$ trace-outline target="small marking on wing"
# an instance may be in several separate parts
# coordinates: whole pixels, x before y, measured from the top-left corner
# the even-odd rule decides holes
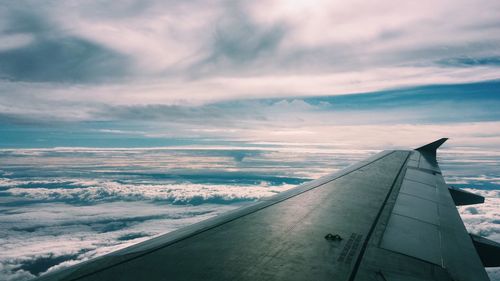
[[[339,256],[337,260],[339,262],[343,262],[347,264],[349,264],[353,261],[354,256],[360,245],[361,241],[363,235],[354,233],[352,233],[349,238]]]

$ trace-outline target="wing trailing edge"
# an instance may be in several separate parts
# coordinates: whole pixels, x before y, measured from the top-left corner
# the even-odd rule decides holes
[[[496,242],[474,234],[470,234],[472,240],[478,254],[482,262],[485,267],[496,267],[500,266],[500,243]]]
[[[479,204],[484,203],[485,198],[482,196],[469,192],[453,186],[448,186],[449,191],[456,206]]]

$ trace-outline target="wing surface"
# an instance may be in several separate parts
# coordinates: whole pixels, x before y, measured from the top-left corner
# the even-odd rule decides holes
[[[470,237],[464,227],[435,158],[435,145],[414,150],[385,151],[334,174],[315,180],[252,205],[170,233],[72,267],[42,276],[40,280],[349,280],[489,280]]]

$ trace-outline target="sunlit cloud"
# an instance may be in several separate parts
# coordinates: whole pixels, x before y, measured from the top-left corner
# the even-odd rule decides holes
[[[498,78],[499,39],[496,35],[500,28],[497,20],[498,2],[485,0],[472,4],[467,1],[421,1],[417,3],[405,3],[388,1],[376,3],[331,1],[312,2],[300,1],[291,4],[286,1],[215,1],[128,1],[111,4],[95,0],[82,3],[49,1],[44,5],[23,1],[8,3],[1,9],[0,34],[2,44],[0,48],[0,86],[4,92],[24,96],[36,91],[36,98],[45,101],[65,101],[83,106],[90,101],[111,104],[196,104],[238,98],[344,94],[415,85],[480,81]]]

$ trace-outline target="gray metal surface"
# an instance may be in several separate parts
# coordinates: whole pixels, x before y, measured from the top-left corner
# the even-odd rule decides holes
[[[44,276],[39,280],[350,280],[489,280],[460,219],[435,161],[429,160],[425,147],[420,151],[386,151],[339,172],[311,182],[248,207],[217,217],[73,267]]]
[[[433,201],[420,198],[416,196],[400,193],[393,210],[393,214],[404,216],[417,220],[436,225],[439,225],[439,219],[438,208],[437,204]]]
[[[500,243],[475,235],[471,234],[470,236],[483,264],[486,267],[500,267]]]
[[[442,266],[442,259],[440,237],[439,228],[435,225],[409,217],[403,216],[396,214],[392,214],[391,216],[380,247],[390,250],[433,263],[439,266]]]
[[[435,186],[436,182],[436,179],[434,175],[422,170],[411,168],[412,169],[408,169],[407,168],[405,180],[406,179],[413,181],[418,182],[432,186]]]
[[[489,280],[472,245],[471,241],[460,218],[437,164],[434,160],[422,156],[423,152],[415,151],[411,157],[411,159],[419,159],[418,169],[415,162],[408,161],[411,166],[407,167],[400,190],[394,192],[395,202],[386,228],[381,231],[381,241],[379,245],[375,236],[373,243],[384,249],[401,254],[400,258],[407,264],[415,264],[415,258],[435,265],[425,274],[421,272],[408,275],[409,269],[401,270],[405,266],[393,267],[387,262],[379,267],[381,272],[401,274],[408,277],[420,275],[423,280]],[[370,259],[365,257],[366,262]],[[439,272],[438,277],[435,272]]]
[[[448,189],[456,206],[468,205],[484,203],[484,199],[485,199],[483,196],[477,195],[467,191],[459,189],[459,188],[451,186],[448,186]]]
[[[428,185],[406,179],[405,179],[402,184],[401,190],[400,193],[403,194],[411,195],[424,199],[432,201],[437,202],[439,201],[437,191],[437,189],[433,186]]]

